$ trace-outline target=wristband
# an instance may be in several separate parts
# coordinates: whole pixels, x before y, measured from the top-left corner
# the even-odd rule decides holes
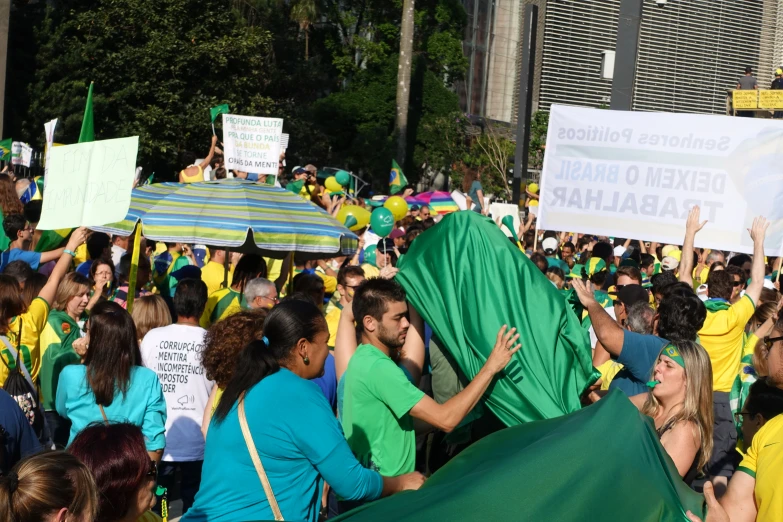
[[[75,257],[76,255],[77,254],[73,251],[68,249],[64,249],[63,253],[66,254],[71,255],[69,256]]]

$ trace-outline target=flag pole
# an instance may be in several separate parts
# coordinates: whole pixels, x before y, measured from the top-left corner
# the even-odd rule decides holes
[[[214,120],[211,125],[212,126],[213,136],[217,134],[216,133],[214,125]]]
[[[537,249],[538,234],[537,221],[536,219],[536,224],[534,230],[534,238],[533,253],[535,253]]]

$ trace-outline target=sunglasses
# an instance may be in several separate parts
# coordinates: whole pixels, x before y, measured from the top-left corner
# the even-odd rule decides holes
[[[737,287],[742,285],[743,284],[742,281],[733,281],[732,284],[732,286]]]
[[[753,415],[749,412],[738,412],[734,414],[734,417],[735,423],[739,425],[743,423],[744,417],[744,416],[749,415]]]
[[[763,341],[768,351],[769,350],[770,350],[774,344],[775,343],[779,341],[783,341],[783,336],[775,337],[771,337],[767,336],[763,338]]]

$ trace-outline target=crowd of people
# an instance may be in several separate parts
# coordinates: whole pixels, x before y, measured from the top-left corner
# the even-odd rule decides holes
[[[414,206],[384,239],[362,228],[357,254],[314,261],[296,252],[280,260],[208,246],[157,242],[76,229],[58,246],[38,253],[40,202],[20,202],[13,179],[0,173],[0,206],[6,247],[0,257],[0,434],[0,520],[42,520],[155,521],[166,515],[168,501],[182,499],[183,521],[325,520],[382,497],[421,487],[429,476],[473,442],[504,427],[489,411],[477,415],[483,396],[522,347],[514,324],[486,333],[495,346],[477,374],[468,379],[449,357],[449,347],[436,337],[395,279],[399,259],[443,218],[427,206]],[[696,206],[687,219],[682,245],[536,229],[534,211],[508,234],[521,251],[518,263],[559,290],[583,325],[583,338],[602,377],[583,396],[585,408],[614,390],[625,395],[650,422],[682,480],[707,496],[708,521],[783,520],[783,491],[778,480],[783,459],[783,322],[778,275],[781,260],[763,255],[767,221],[761,216],[752,225],[753,256],[695,247],[703,224]],[[327,194],[311,166],[294,169],[288,189],[335,215],[348,196]],[[489,214],[478,174],[464,180],[469,212]],[[223,169],[214,139],[207,159],[182,169],[180,182],[196,182],[206,166]],[[134,244],[140,244],[132,309],[128,310]]]

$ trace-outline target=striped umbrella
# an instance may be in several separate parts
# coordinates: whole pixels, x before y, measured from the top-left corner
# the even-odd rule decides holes
[[[430,208],[431,211],[438,214],[446,214],[459,211],[460,209],[454,200],[448,192],[438,191],[432,191],[419,194],[416,197],[420,200],[424,201]]]
[[[282,253],[294,251],[323,255],[351,255],[357,250],[358,237],[320,208],[285,189],[260,185],[249,181],[229,179],[220,181],[185,184],[168,182],[143,186],[133,190],[130,208],[126,219],[113,224],[91,228],[98,231],[124,236],[130,235],[140,220],[143,235],[155,241],[193,243],[199,243],[236,250],[256,252],[266,256],[279,257]]]

